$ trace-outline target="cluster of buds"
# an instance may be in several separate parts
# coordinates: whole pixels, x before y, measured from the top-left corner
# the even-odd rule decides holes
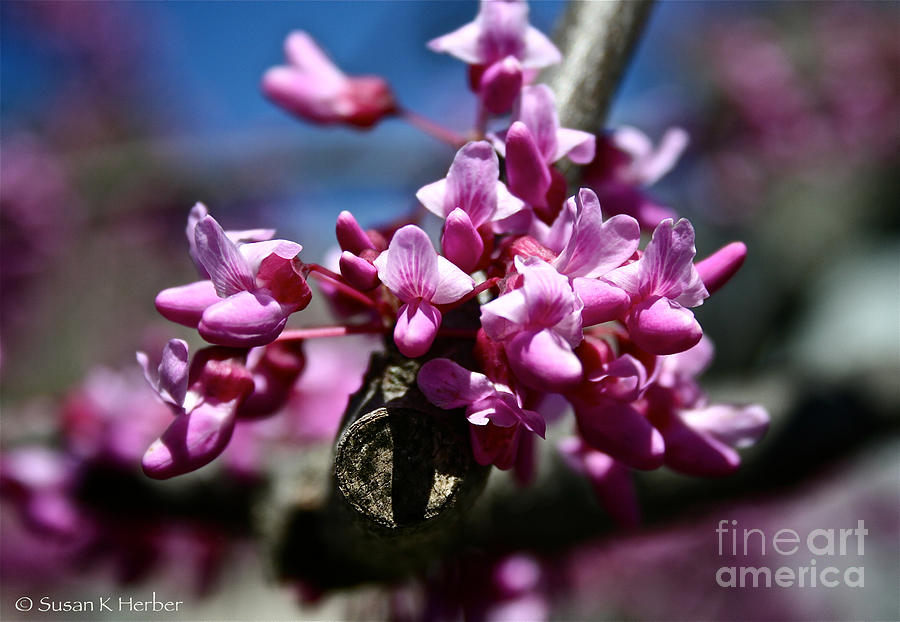
[[[271,69],[262,80],[265,94],[290,112],[312,122],[367,127],[389,116],[400,116],[450,142],[457,151],[445,177],[421,187],[415,195],[425,210],[443,220],[438,251],[426,231],[411,222],[367,232],[347,210],[338,216],[339,273],[299,259],[300,244],[273,238],[273,230],[225,232],[200,204],[191,211],[187,231],[190,252],[204,280],[160,292],[155,304],[165,318],[194,328],[212,345],[189,360],[185,343],[174,339],[165,349],[157,375],[147,372],[148,380],[176,417],[144,457],[144,470],[153,477],[168,477],[201,467],[224,450],[237,418],[270,415],[282,408],[302,367],[305,340],[358,333],[387,334],[402,355],[423,360],[416,383],[428,401],[443,409],[463,409],[470,426],[472,450],[479,463],[526,474],[533,471],[535,436],[546,436],[548,395],[562,394],[573,410],[575,435],[560,447],[570,463],[590,479],[599,495],[624,523],[633,518],[627,470],[667,467],[692,475],[717,476],[731,472],[740,464],[736,450],[762,436],[769,420],[761,406],[709,405],[695,378],[710,361],[712,349],[692,311],[733,276],[745,258],[747,247],[735,241],[697,263],[693,226],[647,196],[645,189],[673,167],[688,141],[680,128],[667,131],[658,147],[636,129],[626,128],[601,136],[560,126],[552,89],[535,81],[537,69],[561,61],[559,50],[528,23],[526,3],[483,1],[476,20],[428,43],[432,50],[448,53],[465,62],[479,104],[471,141],[401,109],[380,77],[347,78],[304,32],[291,33],[286,44],[290,66]],[[367,323],[284,330],[289,317],[310,303],[310,277],[315,277],[336,309],[367,309]],[[563,158],[585,167],[584,186],[570,197],[555,163]],[[458,339],[466,359],[454,360],[433,345],[438,337]],[[477,328],[442,327],[444,316],[455,310],[480,322]],[[641,247],[642,229],[650,239]]]

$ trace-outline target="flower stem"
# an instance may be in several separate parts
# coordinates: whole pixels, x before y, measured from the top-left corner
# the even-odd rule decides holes
[[[382,304],[345,283],[341,276],[317,264],[305,264],[310,270],[309,275],[317,277],[320,280],[327,283],[349,297],[367,306],[382,312]]]
[[[388,329],[382,325],[369,324],[371,325],[349,326],[333,326],[315,327],[292,329],[283,331],[275,341],[279,342],[292,341],[317,338],[337,337],[358,334],[380,334],[385,333]]]
[[[400,111],[399,116],[414,127],[433,137],[446,143],[455,148],[458,148],[465,144],[466,140],[463,136],[411,110],[404,109]]]
[[[457,301],[443,305],[437,305],[438,309],[443,313],[445,313],[461,306],[480,294],[480,293],[493,287],[500,281],[500,277],[492,277],[479,284],[472,290]]]

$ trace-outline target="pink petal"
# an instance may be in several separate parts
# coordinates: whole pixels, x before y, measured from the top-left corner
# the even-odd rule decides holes
[[[732,242],[696,264],[696,269],[703,283],[710,294],[718,290],[734,276],[743,264],[747,254],[747,246],[741,242]]]
[[[523,289],[517,289],[500,296],[494,300],[481,306],[481,323],[487,335],[492,339],[498,341],[506,340],[516,334],[522,325],[526,323],[528,315]]]
[[[438,284],[438,257],[427,235],[424,231],[414,225],[406,225],[398,230],[394,235],[387,250],[376,258],[374,264],[378,270],[378,275],[381,280],[398,298],[407,303],[420,299],[430,300],[434,294]]]
[[[689,140],[687,132],[680,128],[669,128],[661,139],[657,149],[637,163],[639,179],[642,184],[646,186],[652,185],[672,169],[687,146]]]
[[[512,467],[515,461],[521,434],[520,426],[500,427],[488,423],[484,425],[476,425],[470,424],[469,428],[473,454],[477,463],[484,465],[493,464],[503,471]]]
[[[211,343],[224,346],[243,348],[265,345],[274,341],[284,328],[289,312],[273,298],[263,293],[240,292],[210,307],[204,312],[198,328],[201,337]]]
[[[557,148],[553,156],[553,163],[566,155],[573,162],[577,164],[587,164],[594,160],[596,149],[596,137],[591,133],[573,129],[565,128],[559,128],[557,131]]]
[[[494,2],[490,0],[482,0],[476,22],[480,28],[480,35],[478,41],[479,56],[483,64],[489,64],[511,55],[521,59],[524,52],[524,38],[528,24],[528,6],[526,2],[519,0],[515,0],[508,2]]]
[[[438,358],[426,362],[421,368],[417,377],[417,383],[419,388],[431,403],[443,409],[453,409],[469,405],[496,393],[493,384],[482,374],[468,370],[456,363],[446,358]]]
[[[457,207],[450,202],[445,202],[445,197],[447,193],[447,179],[445,178],[422,187],[417,191],[416,196],[419,201],[427,210],[441,218],[446,218],[450,211]]]
[[[702,329],[691,311],[666,298],[653,297],[637,305],[629,315],[626,321],[631,339],[641,348],[649,353],[661,355],[683,352],[699,342],[702,336]]]
[[[571,277],[599,277],[622,265],[638,248],[640,237],[640,229],[636,220],[628,216],[617,215],[603,223],[599,201],[595,193],[590,189],[582,188],[575,197],[576,207],[576,220],[569,240],[562,252],[554,262],[554,266],[561,272]]]
[[[196,327],[199,323],[206,308],[222,301],[211,281],[206,280],[164,290],[159,293],[155,300],[155,306],[159,313],[168,320],[190,327]]]
[[[339,268],[342,275],[351,286],[362,291],[367,291],[372,289],[377,286],[380,282],[378,278],[377,270],[373,264],[360,257],[359,257],[348,251],[343,251],[340,257],[339,264]]]
[[[241,291],[251,291],[255,289],[254,279],[247,262],[234,243],[229,240],[219,224],[210,216],[206,216],[197,223],[195,230],[195,236],[198,259],[209,274],[219,296],[226,297]]]
[[[551,184],[551,177],[544,159],[531,133],[524,123],[515,121],[509,129],[506,135],[506,169],[510,192],[534,206],[547,206],[546,194]]]
[[[633,468],[648,470],[656,469],[662,465],[667,444],[658,430],[640,413],[627,404],[617,401],[600,397],[595,399],[590,404],[574,403],[577,422],[582,437],[588,445],[611,456]]]
[[[579,384],[582,379],[583,371],[581,363],[567,342],[555,332],[546,330],[520,332],[505,345],[505,350],[515,376],[527,386],[539,390],[554,392],[562,392]]]
[[[428,302],[424,301],[405,303],[399,310],[394,332],[394,341],[401,353],[410,358],[416,358],[425,354],[431,346],[435,338],[442,319],[440,312]]]
[[[216,458],[226,447],[233,431],[237,401],[221,403],[204,403],[191,412],[178,415],[163,435],[149,447],[142,460],[142,466],[145,474],[154,479],[166,479],[198,469]]]
[[[672,469],[690,475],[705,477],[713,477],[729,475],[737,469],[740,463],[740,457],[734,449],[710,435],[690,427],[676,415],[671,414],[660,427],[665,441],[665,464]]]
[[[609,513],[616,523],[624,527],[633,527],[640,523],[640,508],[632,479],[627,467],[604,453],[591,449],[580,438],[572,437],[565,440],[559,444],[560,452],[568,465],[575,470],[584,474],[589,480],[599,502],[605,511]]]
[[[309,304],[312,296],[309,286],[301,274],[298,265],[299,261],[292,258],[287,258],[278,252],[273,252],[263,259],[257,271],[256,282],[258,286],[266,289],[285,309],[289,308],[293,311],[301,310]],[[290,256],[291,250],[286,253]],[[258,244],[266,244],[264,241]]]
[[[497,195],[496,208],[491,219],[494,222],[506,219],[521,212],[526,206],[522,200],[512,195],[507,187],[504,183],[498,181],[496,184],[496,191]]]
[[[523,82],[522,69],[517,59],[513,56],[509,56],[504,59],[489,66],[482,76],[480,81],[479,94],[485,107],[493,114],[504,114],[510,110],[522,87]]]
[[[678,412],[685,424],[696,430],[710,435],[721,442],[733,447],[739,448],[748,447],[759,441],[767,432],[769,425],[769,416],[765,408],[759,405],[738,406],[727,404],[717,404],[703,408]]]
[[[572,284],[573,288],[583,302],[582,320],[584,326],[590,326],[614,320],[622,316],[630,308],[630,296],[624,290],[601,279],[579,278],[574,278]]]
[[[431,299],[434,304],[445,304],[457,301],[474,289],[474,280],[443,256],[437,256],[438,280],[436,289]]]
[[[475,22],[471,22],[452,32],[427,42],[427,47],[431,50],[438,53],[447,53],[471,65],[485,63],[486,59],[482,58],[478,44],[482,28]]]
[[[543,84],[523,87],[514,118],[525,124],[531,133],[544,162],[548,164],[554,161],[558,146],[557,139],[557,132],[560,128],[555,105],[555,96],[550,88]]]
[[[574,348],[581,340],[581,317],[582,303],[575,295],[567,278],[549,264],[536,257],[522,258],[517,256],[514,263],[523,277],[522,291],[524,295],[529,326],[554,327],[562,322],[566,324],[559,332],[564,332],[566,338]],[[577,313],[577,317],[573,317],[573,313]]]
[[[158,368],[158,387],[161,395],[170,397],[172,402],[178,405],[182,404],[187,390],[189,362],[188,347],[185,341],[178,339],[172,339],[166,345],[163,350],[161,361]]]
[[[477,141],[468,143],[458,151],[448,172],[446,191],[444,198],[444,214],[449,213],[455,206],[463,209],[468,215],[476,228],[493,219],[497,206],[497,191],[499,172],[499,162],[496,154],[488,141]]]
[[[447,215],[441,241],[441,245],[444,256],[466,273],[471,273],[477,265],[484,250],[483,240],[473,225],[468,215],[461,209],[456,208]]]
[[[336,223],[336,236],[341,250],[350,252],[357,256],[365,250],[375,248],[370,239],[352,214],[348,211],[342,211],[338,216]]]
[[[195,230],[198,222],[209,214],[208,208],[202,202],[197,202],[190,210],[185,231],[188,240],[189,248],[189,253],[198,270],[200,277],[206,279],[210,278],[207,272],[200,262],[196,247]]]
[[[562,56],[560,52],[552,42],[541,32],[533,27],[529,26],[525,32],[524,41],[525,51],[521,59],[523,67],[536,69],[546,67],[561,62]]]
[[[284,43],[284,50],[285,56],[289,63],[307,74],[319,84],[321,88],[335,88],[341,85],[346,76],[334,64],[308,33],[298,30],[290,33]]]
[[[629,354],[624,354],[611,361],[604,369],[605,374],[599,378],[599,389],[603,391],[603,396],[623,402],[634,402],[639,398],[647,383],[647,371],[642,363]]]
[[[266,259],[273,255],[284,260],[293,260],[303,250],[301,245],[287,240],[275,239],[249,243],[244,243],[237,246],[238,250],[245,260],[252,273],[258,275],[260,264]]]

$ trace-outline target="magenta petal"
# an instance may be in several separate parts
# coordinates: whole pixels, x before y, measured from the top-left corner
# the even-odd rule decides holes
[[[727,404],[717,404],[703,408],[683,411],[679,413],[685,424],[698,431],[703,432],[732,447],[741,448],[753,445],[764,436],[769,426],[769,416],[765,408],[759,405],[738,406]]]
[[[341,274],[351,286],[362,291],[367,291],[372,289],[377,286],[380,282],[378,278],[377,270],[373,264],[360,257],[355,255],[349,251],[344,251],[341,255],[339,262],[339,266]]]
[[[499,62],[493,63],[483,74],[480,81],[479,93],[484,106],[493,114],[504,114],[510,110],[522,87],[523,81],[522,68],[515,56],[509,56]]]
[[[708,257],[702,260],[695,265],[697,271],[708,292],[711,294],[718,290],[733,277],[743,264],[747,254],[747,246],[742,242],[732,242],[718,250]]]
[[[312,296],[311,290],[301,273],[300,262],[290,255],[293,250],[292,248],[284,254],[273,252],[264,258],[259,265],[256,278],[257,285],[263,288],[285,308],[294,311],[304,309],[309,303]],[[268,244],[264,241],[257,244]]]
[[[512,369],[517,378],[531,388],[553,392],[562,392],[575,386],[581,382],[583,369],[581,363],[567,342],[556,333],[546,329],[538,331],[526,331],[517,335],[504,346]]]
[[[672,354],[685,351],[699,342],[702,336],[702,329],[691,311],[666,298],[658,298],[654,297],[642,302],[633,309],[626,321],[631,339],[641,348],[650,353],[659,355]]]
[[[576,218],[569,241],[554,263],[559,271],[571,277],[599,277],[622,265],[634,252],[639,245],[640,229],[636,220],[626,215],[617,215],[603,223],[599,200],[596,194],[588,188],[581,188],[575,197],[576,209]]]
[[[484,250],[483,240],[473,225],[468,215],[461,209],[456,208],[447,215],[441,242],[443,253],[446,258],[466,273],[471,273],[477,265]]]
[[[449,213],[454,207],[460,207],[467,213],[476,228],[492,219],[497,206],[497,191],[499,172],[499,159],[488,141],[468,142],[458,151],[448,172],[446,191],[444,202],[444,213]]]
[[[410,358],[416,358],[425,354],[431,346],[435,338],[442,319],[440,312],[426,300],[405,304],[399,309],[397,321],[394,332],[394,341],[401,353]]]
[[[574,163],[579,164],[588,164],[594,160],[596,153],[596,137],[590,133],[578,130],[566,128],[559,128],[557,132],[557,149],[553,157],[554,162],[566,156]]]
[[[662,466],[666,447],[663,437],[643,415],[625,403],[600,397],[595,399],[589,404],[577,404],[575,411],[579,430],[586,443],[595,449],[602,451],[633,468],[649,470]]]
[[[447,304],[458,300],[474,289],[474,280],[445,257],[437,255],[437,266],[438,278],[435,290],[430,301],[435,304]]]
[[[142,466],[145,474],[154,479],[166,479],[195,470],[207,464],[219,455],[226,447],[233,431],[237,401],[222,403],[204,403],[191,412],[179,414],[158,440],[149,447],[142,460]]]
[[[339,214],[336,223],[336,235],[340,248],[344,251],[348,251],[355,255],[359,255],[364,250],[375,248],[368,236],[351,213],[345,210]]]
[[[507,470],[514,465],[517,453],[521,431],[520,426],[499,427],[489,423],[485,425],[469,425],[471,445],[476,462],[482,465],[488,465],[493,464],[502,470]]]
[[[575,278],[572,284],[574,290],[585,304],[582,313],[583,326],[590,326],[617,319],[627,311],[630,305],[630,297],[624,290],[601,279]]]
[[[665,465],[672,469],[690,475],[705,477],[725,476],[734,472],[740,464],[740,458],[735,450],[708,434],[691,428],[675,414],[668,416],[666,423],[660,428],[665,440]]]
[[[336,66],[310,35],[303,31],[297,30],[291,32],[285,40],[284,45],[285,56],[289,63],[314,79],[323,87],[337,85],[341,83],[345,76]]]
[[[515,119],[525,125],[531,133],[542,160],[546,164],[553,162],[558,148],[557,135],[559,128],[559,123],[555,105],[555,96],[550,88],[542,83],[537,85],[524,87],[514,115]],[[507,151],[509,148],[509,138],[507,134]]]
[[[543,157],[528,127],[518,121],[512,124],[506,135],[506,168],[510,191],[532,205],[543,207],[547,205],[546,194],[551,184],[551,176]]]
[[[206,280],[167,289],[160,292],[155,299],[155,306],[159,313],[168,320],[190,327],[196,327],[200,322],[203,312],[210,306],[222,301],[211,281]]]
[[[487,397],[495,392],[493,385],[484,375],[464,368],[458,364],[446,358],[439,358],[426,362],[421,368],[417,377],[417,385],[431,403],[443,409],[451,409],[469,405]]]
[[[479,25],[475,22],[471,22],[456,30],[428,42],[427,47],[434,52],[447,53],[469,64],[480,64],[486,61],[480,53],[478,44],[481,32]]]
[[[395,232],[387,250],[379,255],[374,262],[379,278],[398,298],[407,303],[420,299],[430,300],[434,294],[438,283],[438,257],[426,233],[416,225],[406,225]]]
[[[562,59],[561,53],[545,34],[530,25],[526,31],[524,37],[524,44],[525,50],[521,58],[523,67],[530,69],[536,69],[559,63]]]
[[[682,219],[675,223],[668,219],[662,221],[655,229],[651,240],[648,244],[640,261],[641,267],[641,286],[644,294],[650,296],[662,296],[677,300],[681,305],[691,307],[699,305],[708,295],[693,265],[693,261],[696,251],[694,244],[694,230],[689,221]]]
[[[240,292],[208,308],[204,313],[198,328],[200,335],[210,343],[224,346],[244,348],[265,345],[274,341],[284,328],[289,313],[274,298],[262,293]]]
[[[493,340],[502,341],[511,337],[519,331],[521,325],[527,321],[528,310],[524,293],[521,288],[506,293],[492,301],[481,306],[481,323],[487,335]]]
[[[242,291],[252,291],[255,287],[254,279],[246,260],[238,250],[235,244],[228,239],[220,225],[210,216],[206,216],[197,223],[195,230],[195,236],[198,259],[209,274],[218,294],[223,297]]]
[[[170,396],[174,404],[182,404],[187,390],[189,362],[188,347],[185,341],[178,339],[171,339],[163,349],[161,361],[158,368],[160,393]]]

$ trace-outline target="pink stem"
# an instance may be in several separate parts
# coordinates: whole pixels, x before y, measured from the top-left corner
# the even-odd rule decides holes
[[[446,143],[455,148],[458,148],[465,144],[465,138],[459,134],[413,111],[404,109],[400,113],[400,117],[418,129],[431,136]]]
[[[365,305],[382,312],[382,305],[344,282],[341,276],[317,264],[305,264],[311,271],[309,276],[315,276],[319,279],[332,285],[342,293]]]
[[[381,325],[376,325],[351,326],[336,326],[314,327],[284,330],[276,340],[279,342],[300,340],[318,338],[337,337],[358,334],[381,334],[387,332],[388,329]]]
[[[482,292],[495,286],[500,281],[500,277],[492,277],[477,286],[464,296],[455,302],[444,305],[438,305],[439,310],[444,313],[459,307],[466,303],[473,298],[477,296]]]

